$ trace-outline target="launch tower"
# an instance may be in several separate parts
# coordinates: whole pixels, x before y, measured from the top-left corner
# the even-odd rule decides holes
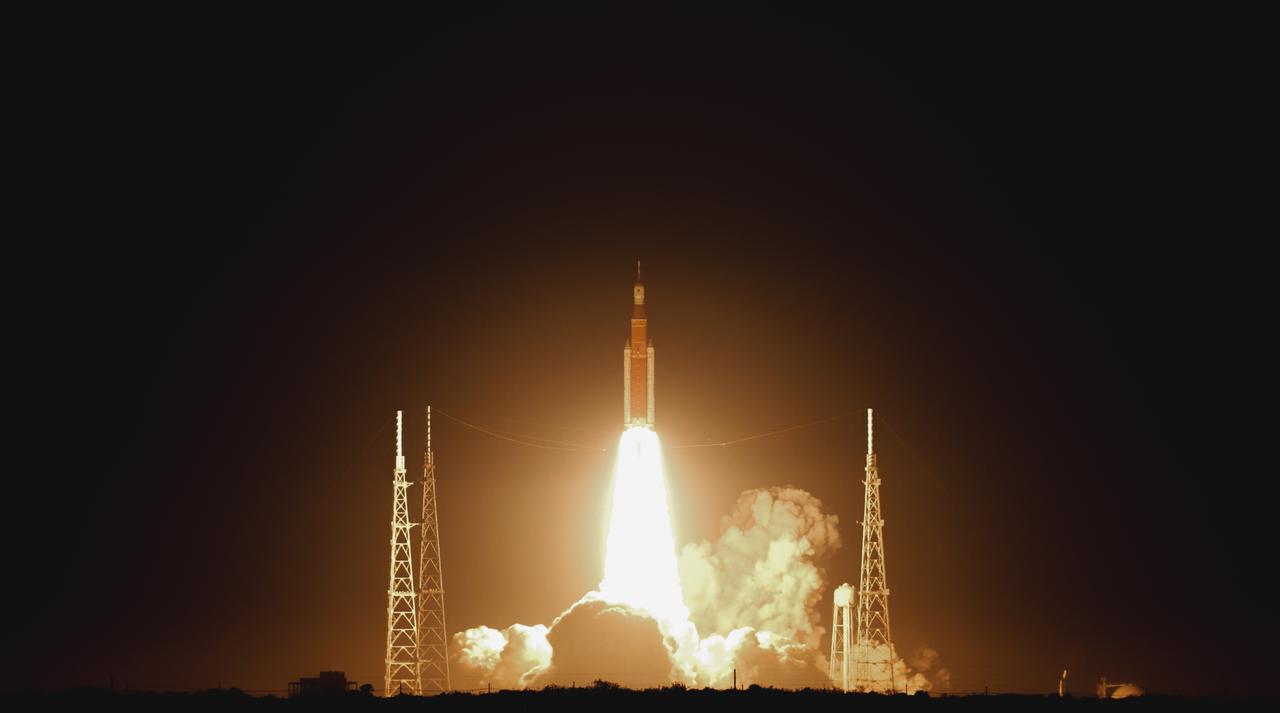
[[[867,410],[867,452],[864,486],[864,514],[862,524],[862,552],[857,611],[857,631],[854,652],[854,673],[853,688],[862,691],[897,691],[893,648],[891,643],[888,598],[890,591],[887,584],[880,496],[880,484],[873,445],[873,411]]]
[[[384,695],[392,696],[402,692],[416,694],[421,689],[419,674],[417,599],[413,574],[410,536],[412,524],[409,519],[406,472],[402,446],[402,412],[397,410],[396,431],[396,462],[393,481],[394,489],[390,547],[391,551],[387,613],[387,639],[384,684]]]
[[[447,654],[447,632],[445,620],[444,594],[437,508],[434,458],[431,442],[431,409],[429,405],[426,412],[427,424],[427,444],[424,456],[419,578],[417,611],[418,619],[417,652],[419,659],[418,674],[422,693],[445,692],[451,690]]]

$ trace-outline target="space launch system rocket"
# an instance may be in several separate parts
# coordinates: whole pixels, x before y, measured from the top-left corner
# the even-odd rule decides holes
[[[633,290],[633,307],[629,337],[624,348],[624,425],[652,426],[654,419],[654,376],[655,350],[647,334],[647,319],[645,309],[645,293],[640,271],[640,262],[637,261],[636,281]]]

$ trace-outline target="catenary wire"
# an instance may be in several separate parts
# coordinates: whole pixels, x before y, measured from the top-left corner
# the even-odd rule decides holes
[[[722,447],[773,436],[822,424],[848,417],[860,412],[851,411],[779,429],[774,429],[765,432],[726,441],[710,443],[671,445],[663,448],[667,450],[715,447]]]
[[[438,413],[459,424],[495,438],[539,449],[576,452],[604,452],[608,449],[586,445],[566,442],[532,436],[525,436],[518,434],[506,434],[486,429],[466,421],[437,408],[433,408],[433,413]],[[550,445],[532,442],[536,440],[541,440],[560,445]]]
[[[521,434],[505,433],[490,430],[464,420],[434,406],[433,412],[438,413],[463,426],[502,440],[545,450],[555,450],[575,452],[604,452],[609,449],[577,443]],[[718,447],[724,447],[741,443],[770,437],[843,419],[859,413],[861,411],[849,411],[824,418],[728,440],[710,443],[679,444],[663,447],[666,450]],[[503,419],[496,417],[486,417],[495,420],[517,421],[514,419]],[[538,443],[534,441],[543,441],[546,443]]]

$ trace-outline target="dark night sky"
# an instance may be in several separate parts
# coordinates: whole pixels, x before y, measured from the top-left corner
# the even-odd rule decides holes
[[[409,464],[422,449],[420,408],[428,402],[508,430],[609,445],[618,432],[620,365],[634,259],[644,260],[658,364],[658,428],[667,444],[729,438],[874,406],[892,428],[879,441],[896,641],[937,648],[958,690],[1050,691],[1064,666],[1081,693],[1101,674],[1168,692],[1263,692],[1274,677],[1273,546],[1263,450],[1267,327],[1260,228],[1240,219],[1260,193],[1242,178],[1258,160],[1249,131],[1262,90],[1248,73],[1259,53],[1230,26],[1203,18],[923,17],[912,20],[756,12],[732,17],[429,15],[369,21],[169,18],[169,32],[153,35],[142,18],[112,18],[108,33],[86,20],[46,46],[33,180],[50,199],[40,237],[12,257],[22,354],[19,396],[30,400],[6,528],[14,565],[4,687],[126,682],[138,687],[274,689],[323,668],[342,668],[359,681],[381,682],[393,411],[407,410]],[[544,453],[499,443],[442,421],[436,429],[450,628],[546,622],[598,582],[610,456]],[[727,450],[668,452],[678,541],[709,538],[742,489],[794,482],[839,514],[846,546],[824,564],[830,580],[855,580],[863,439],[858,417]]]

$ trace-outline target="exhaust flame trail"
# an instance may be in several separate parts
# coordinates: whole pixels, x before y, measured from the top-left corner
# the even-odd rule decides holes
[[[611,518],[606,550],[605,573],[599,589],[606,599],[628,604],[647,611],[656,619],[672,628],[688,621],[689,612],[684,603],[679,578],[659,436],[649,428],[634,426],[625,430],[620,439],[613,489]]]

